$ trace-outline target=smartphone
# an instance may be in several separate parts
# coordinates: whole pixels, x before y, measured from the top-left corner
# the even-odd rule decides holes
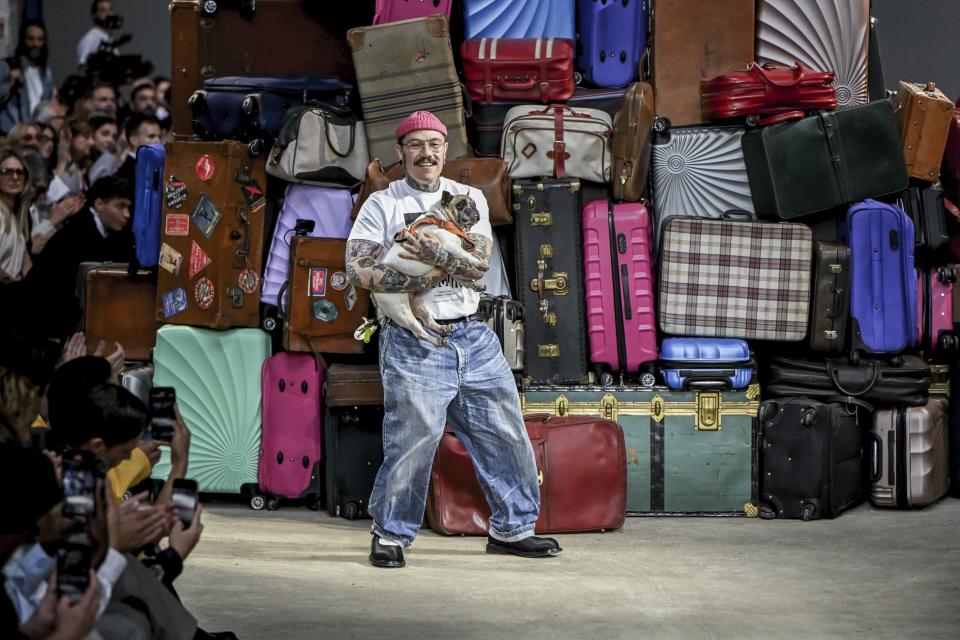
[[[149,393],[149,410],[151,421],[151,437],[156,440],[171,442],[174,435],[174,423],[175,419],[174,406],[176,399],[176,393],[174,387],[153,387]]]
[[[91,567],[92,549],[89,538],[82,534],[72,536],[57,551],[57,591],[58,599],[63,596],[67,596],[73,603],[80,600],[89,587],[89,572]]]
[[[95,494],[97,479],[104,475],[102,466],[93,454],[87,451],[77,450],[71,450],[64,453],[62,459],[62,480],[64,496],[63,515],[76,520],[84,520],[94,513],[96,505],[96,499]]]
[[[190,479],[175,479],[173,484],[172,497],[173,502],[176,508],[178,517],[183,524],[184,528],[190,528],[198,503],[198,490],[197,481]]]

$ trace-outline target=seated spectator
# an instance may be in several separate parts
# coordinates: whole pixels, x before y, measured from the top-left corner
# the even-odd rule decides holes
[[[53,129],[55,133],[59,132],[66,119],[67,111],[67,106],[55,97],[53,100],[41,102],[34,111],[32,120],[40,124],[48,125]]]
[[[65,127],[60,130],[57,154],[57,161],[54,171],[55,178],[51,184],[50,193],[51,199],[57,200],[67,195],[71,195],[84,192],[86,185],[86,173],[91,163],[92,141],[92,128],[88,121],[75,118],[71,118]]]
[[[153,116],[139,113],[135,113],[124,122],[124,136],[128,150],[122,163],[115,174],[126,179],[132,186],[135,181],[136,151],[141,145],[159,143],[161,134],[159,121]]]
[[[157,108],[155,114],[161,124],[161,128],[165,131],[169,130],[171,126],[171,115],[170,111],[171,93],[171,81],[167,78],[158,75],[154,80],[156,87],[156,94]]]
[[[48,54],[46,29],[41,21],[31,20],[24,23],[20,31],[20,38],[14,57],[0,61],[0,129],[9,132],[16,123],[31,121],[34,111],[41,102],[49,100],[54,96],[55,83],[52,71],[47,65]]]
[[[30,180],[21,156],[9,147],[0,148],[0,284],[20,280],[27,274],[32,265],[28,248],[30,196],[29,198]]]
[[[31,178],[35,198],[29,209],[30,229],[29,245],[31,254],[36,255],[42,251],[50,237],[59,229],[67,218],[82,210],[85,200],[82,194],[67,196],[52,204],[47,197],[52,175],[50,169],[40,152],[30,150],[22,156]]]
[[[35,417],[40,413],[40,399],[37,389],[27,377],[0,365],[0,444],[13,443],[26,447],[30,445],[31,439],[30,426]]]
[[[39,131],[39,139],[38,150],[52,171],[52,161],[54,152],[56,148],[57,136],[57,130],[51,125],[47,123],[37,123]]]
[[[117,93],[116,88],[110,83],[100,80],[96,80],[90,89],[79,103],[75,106],[74,113],[76,117],[86,119],[92,114],[96,113],[105,114],[116,117],[118,108]]]
[[[93,130],[93,163],[88,172],[89,181],[93,182],[104,176],[113,174],[120,165],[120,159],[117,149],[118,128],[116,119],[107,115],[93,115],[90,119],[90,123]]]
[[[30,147],[35,149],[39,149],[39,129],[38,125],[32,122],[20,122],[12,127],[8,132],[7,145],[14,148],[21,147]]]

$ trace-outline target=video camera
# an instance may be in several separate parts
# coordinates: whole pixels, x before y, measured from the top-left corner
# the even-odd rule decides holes
[[[98,78],[117,86],[121,85],[138,78],[150,75],[154,69],[154,65],[150,62],[145,60],[139,55],[120,55],[113,53],[117,48],[126,44],[132,40],[132,35],[124,34],[114,40],[102,42],[97,51],[89,56],[86,63],[88,76]]]

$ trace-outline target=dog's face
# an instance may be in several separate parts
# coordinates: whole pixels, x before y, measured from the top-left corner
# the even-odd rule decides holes
[[[464,195],[452,195],[448,192],[444,191],[439,204],[445,218],[449,220],[465,231],[469,229],[478,222],[480,217],[479,212],[474,201],[471,197]]]

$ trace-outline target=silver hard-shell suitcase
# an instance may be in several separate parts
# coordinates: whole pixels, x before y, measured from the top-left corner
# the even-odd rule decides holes
[[[128,363],[121,373],[120,378],[121,385],[142,401],[145,405],[149,406],[149,393],[153,385],[154,366],[151,364],[140,364]]]
[[[497,334],[505,357],[511,369],[515,371],[523,370],[524,356],[524,334],[523,307],[521,303],[504,297],[482,296],[477,311],[471,318],[486,324]]]

